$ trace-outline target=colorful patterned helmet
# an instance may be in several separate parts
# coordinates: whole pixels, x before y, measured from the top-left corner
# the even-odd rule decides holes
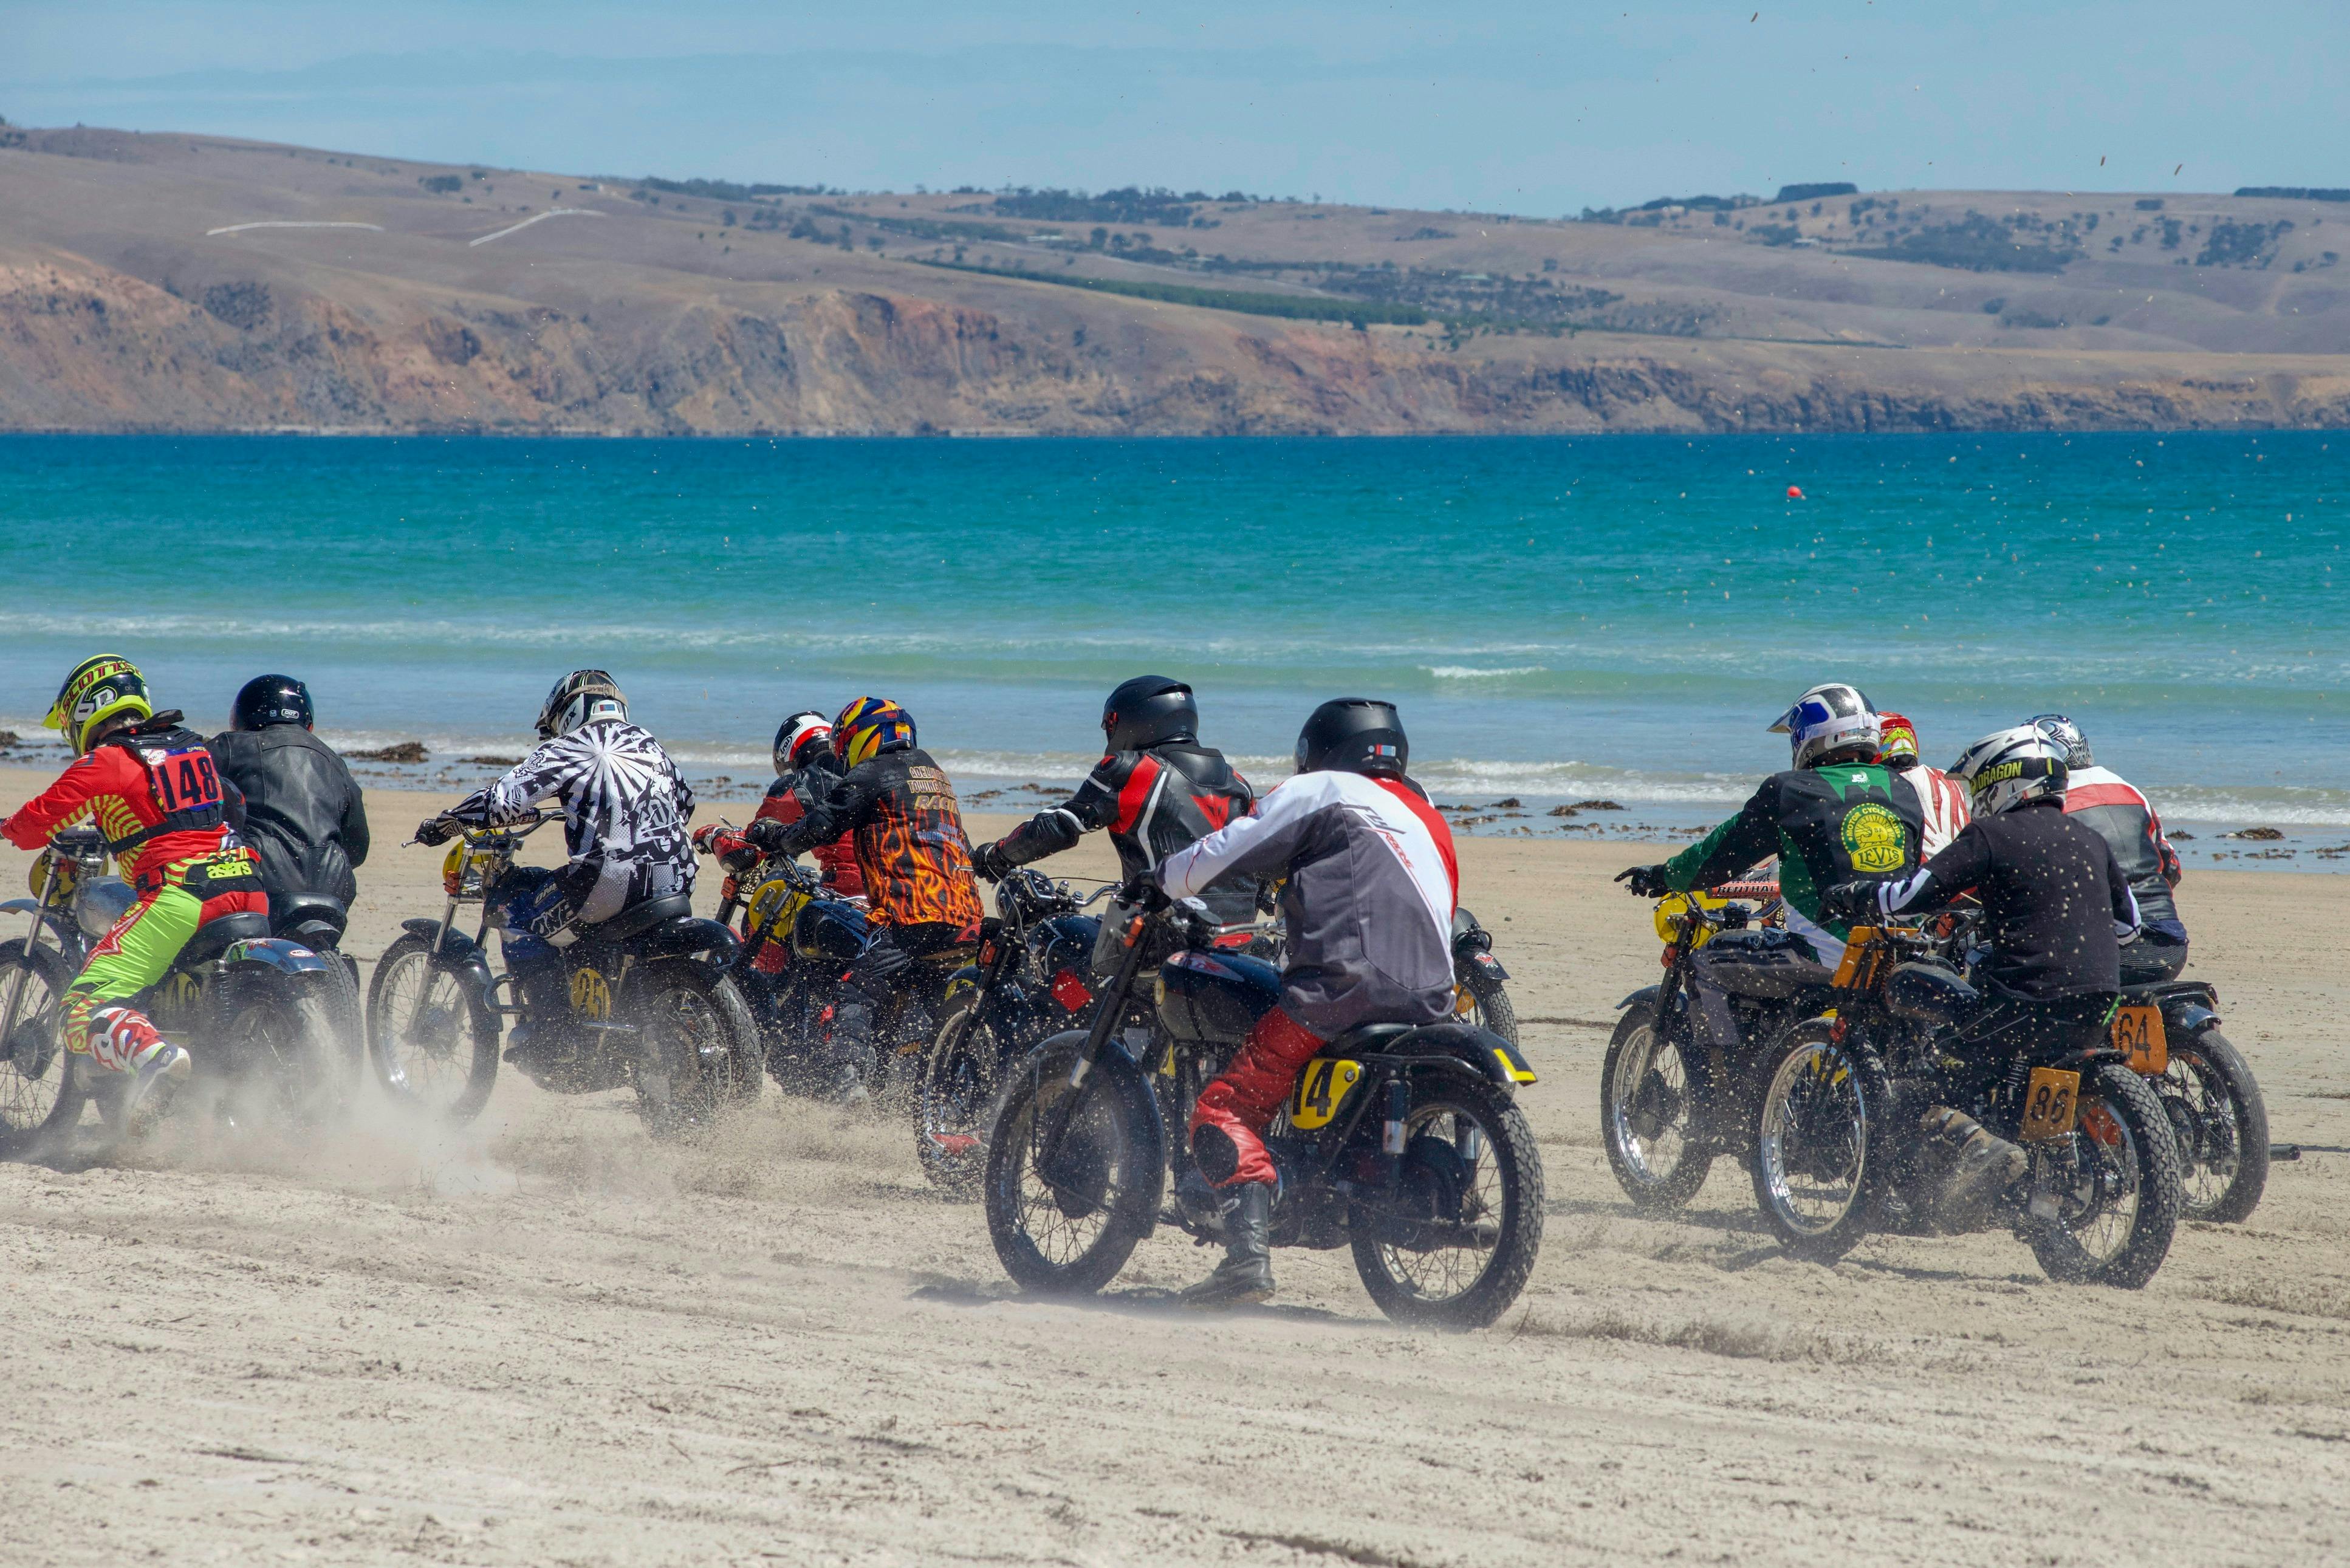
[[[1999,732],[1973,742],[1953,765],[1952,774],[1969,789],[1972,812],[1976,817],[1993,815],[2032,800],[2052,796],[2061,801],[2068,784],[2068,767],[2064,746],[2028,723]]]
[[[2083,769],[2095,765],[2092,752],[2084,733],[2076,724],[2064,715],[2056,713],[2035,715],[2030,724],[2064,750],[2069,768]]]
[[[856,767],[881,753],[912,748],[916,743],[915,725],[910,715],[895,702],[877,696],[856,699],[842,709],[833,722],[834,749],[847,766]]]
[[[93,732],[105,722],[126,714],[139,721],[153,717],[148,687],[137,667],[121,656],[101,655],[80,661],[66,678],[44,722],[46,727],[62,731],[77,756],[88,751]]]
[[[600,670],[584,669],[574,670],[559,680],[549,693],[536,722],[536,732],[543,740],[568,734],[590,721],[608,719],[627,720],[626,699],[611,675]]]
[[[1850,752],[1872,759],[1881,741],[1881,723],[1866,696],[1856,688],[1843,683],[1828,683],[1811,688],[1770,727],[1771,732],[1789,734],[1793,766],[1800,770]]]
[[[816,745],[829,748],[834,732],[832,726],[819,711],[805,711],[786,717],[779,727],[773,745],[773,762],[775,773],[780,776],[804,765],[808,749]]]
[[[1918,764],[1921,758],[1915,727],[1904,715],[1886,711],[1879,714],[1881,735],[1878,756],[1879,763],[1897,771],[1904,771]]]

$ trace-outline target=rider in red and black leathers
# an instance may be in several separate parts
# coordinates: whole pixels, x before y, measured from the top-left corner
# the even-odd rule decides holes
[[[753,820],[773,820],[787,826],[798,821],[838,784],[846,770],[832,747],[832,726],[820,713],[809,710],[786,717],[775,736],[773,755],[777,779],[768,789]],[[866,896],[851,833],[812,846],[808,852],[818,867],[825,888],[835,896],[848,899]],[[760,852],[748,842],[745,832],[711,824],[694,832],[696,848],[718,859],[731,872],[748,870]],[[727,897],[734,896],[730,881]]]
[[[999,880],[1005,871],[1072,847],[1089,831],[1107,829],[1127,880],[1155,870],[1166,858],[1251,812],[1256,800],[1253,788],[1220,753],[1197,742],[1198,710],[1191,687],[1167,678],[1145,676],[1125,681],[1109,695],[1101,718],[1109,750],[1071,797],[974,853],[974,867],[982,876]],[[1220,920],[1237,925],[1254,914],[1258,883],[1252,877],[1212,888],[1202,899]],[[1123,921],[1105,920],[1104,929],[1123,929]]]

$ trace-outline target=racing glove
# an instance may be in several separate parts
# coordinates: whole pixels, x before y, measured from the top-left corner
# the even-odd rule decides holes
[[[456,826],[444,817],[437,815],[421,822],[415,832],[415,841],[425,846],[437,846],[447,842],[457,832]]]
[[[786,825],[771,817],[756,818],[743,829],[741,836],[745,842],[762,854],[772,855],[782,852],[788,836]]]
[[[1821,912],[1831,919],[1851,923],[1874,921],[1881,916],[1878,893],[1881,883],[1868,880],[1853,880],[1829,886],[1821,896]]]
[[[972,861],[974,875],[992,883],[1001,882],[1013,867],[1003,851],[1001,841],[994,841],[976,846],[972,851]]]
[[[1615,881],[1627,884],[1629,891],[1635,896],[1645,898],[1657,898],[1671,891],[1666,880],[1666,867],[1661,864],[1629,867],[1615,877]]]

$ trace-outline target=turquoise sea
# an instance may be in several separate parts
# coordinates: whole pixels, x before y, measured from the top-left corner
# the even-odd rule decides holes
[[[1804,685],[1843,678],[1917,720],[1934,762],[1991,728],[2062,709],[2209,854],[2228,828],[2275,825],[2303,850],[2350,838],[2349,433],[1220,441],[831,441],[0,437],[0,724],[31,739],[61,671],[85,652],[114,649],[141,660],[166,700],[212,725],[244,677],[282,669],[311,681],[328,734],[359,744],[421,738],[440,763],[518,753],[546,686],[575,664],[612,669],[646,722],[703,775],[758,780],[777,717],[869,691],[898,697],[971,790],[1076,776],[1092,757],[1100,693],[1126,674],[1161,670],[1199,688],[1210,740],[1277,774],[1303,712],[1329,694],[1384,694],[1403,706],[1419,773],[1441,800],[1523,799],[1537,827],[1544,803],[1607,795],[1667,824],[1711,820],[1785,753],[1763,726]]]

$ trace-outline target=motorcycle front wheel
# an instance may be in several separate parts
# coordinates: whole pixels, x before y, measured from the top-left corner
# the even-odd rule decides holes
[[[467,1123],[479,1113],[492,1092],[500,1064],[501,1022],[463,971],[434,957],[426,938],[409,932],[391,943],[379,960],[366,998],[366,1026],[369,1058],[378,1081],[396,1100],[424,1114],[455,1124]]]
[[[1514,1047],[1520,1044],[1517,1016],[1503,982],[1487,973],[1478,963],[1456,961],[1456,1015],[1461,1020],[1502,1036]]]
[[[1768,1081],[1757,1108],[1752,1179],[1758,1206],[1775,1238],[1794,1257],[1833,1265],[1869,1232],[1877,1220],[1891,1166],[1890,1086],[1883,1065],[1870,1050],[1834,1038],[1832,1025],[1824,1019],[1798,1024],[1784,1038],[1784,1053]]]
[[[1462,1074],[1426,1075],[1414,1084],[1405,1123],[1405,1146],[1395,1201],[1357,1205],[1350,1219],[1350,1243],[1358,1275],[1376,1303],[1395,1322],[1452,1330],[1489,1326],[1516,1300],[1537,1259],[1543,1226],[1544,1176],[1534,1134],[1515,1103],[1492,1085]]]
[[[635,1076],[639,1109],[647,1127],[656,1137],[673,1138],[708,1128],[723,1107],[757,1097],[762,1084],[763,1054],[757,1028],[733,981],[697,961],[678,960],[651,964],[631,983],[633,1022],[640,1033]]]
[[[59,1008],[71,977],[63,958],[54,948],[16,940],[0,943],[0,1157],[23,1153],[60,1116],[59,1104],[68,1100],[73,1121],[80,1118],[81,1099],[69,1085],[68,1064],[59,1033]]]
[[[1604,1143],[1615,1179],[1638,1209],[1659,1210],[1684,1207],[1703,1186],[1712,1163],[1713,1148],[1699,1134],[1694,1085],[1679,1044],[1658,1029],[1652,1003],[1635,1002],[1617,1025],[1602,1064],[1602,1110]]]
[[[916,1148],[924,1173],[933,1185],[958,1197],[976,1198],[986,1170],[993,1106],[1001,1074],[1003,1046],[992,1024],[981,1014],[979,992],[973,991],[951,998],[921,1065],[915,1096]]]
[[[2033,1222],[2029,1241],[2043,1270],[2054,1281],[2138,1289],[2149,1282],[2168,1253],[2181,1207],[2179,1158],[2168,1115],[2148,1082],[2125,1065],[2106,1062],[2085,1075],[2079,1096],[2078,1125],[2071,1144],[2076,1159],[2056,1188],[2057,1219]]]
[[[1086,1036],[1074,1032],[1048,1039],[1008,1074],[987,1155],[983,1192],[991,1241],[1008,1274],[1022,1289],[1041,1293],[1085,1293],[1099,1290],[1114,1279],[1156,1220],[1163,1191],[1166,1159],[1156,1106],[1140,1073],[1102,1063],[1074,1088],[1068,1081]]]
[[[2183,1218],[2217,1224],[2239,1222],[2250,1217],[2263,1195],[2270,1163],[2269,1129],[2263,1097],[2247,1063],[2216,1028],[2207,1028],[2170,1046],[2167,1075],[2150,1082],[2171,1121],[2181,1168]]]

